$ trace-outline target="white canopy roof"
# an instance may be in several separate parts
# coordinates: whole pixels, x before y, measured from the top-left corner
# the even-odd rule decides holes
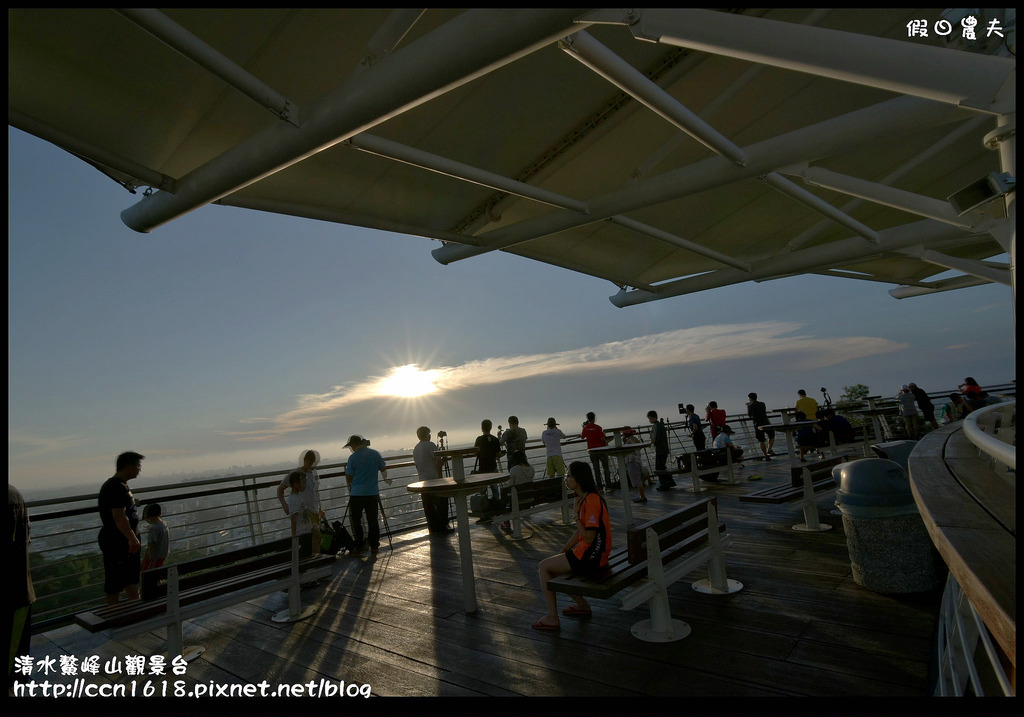
[[[433,257],[444,264],[498,249],[606,279],[620,287],[612,302],[625,305],[746,281],[810,272],[892,283],[899,297],[1011,279],[1010,266],[990,259],[1012,251],[1014,195],[958,217],[945,197],[993,172],[1014,172],[1015,62],[1004,47],[1013,38],[1013,10],[979,16],[975,43],[964,42],[958,16],[946,38],[935,34],[940,11],[899,9],[793,10],[441,10],[433,9],[207,10],[9,9],[9,123],[71,151],[132,191],[146,194],[121,214],[126,225],[144,233],[206,204],[218,203],[435,238]],[[925,19],[929,37],[911,36],[911,22]],[[985,35],[993,18],[1004,35]]]

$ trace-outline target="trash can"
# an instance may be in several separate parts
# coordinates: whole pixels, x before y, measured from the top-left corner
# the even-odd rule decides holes
[[[853,577],[857,584],[878,593],[911,593],[931,590],[939,585],[934,548],[914,501],[906,474],[899,464],[891,460],[869,458],[846,463],[833,469],[833,476],[838,486],[836,504],[841,513],[847,540]]]
[[[918,441],[905,439],[876,444],[870,446],[871,450],[877,457],[891,460],[899,464],[904,471],[908,471],[908,463],[910,454],[917,445]]]

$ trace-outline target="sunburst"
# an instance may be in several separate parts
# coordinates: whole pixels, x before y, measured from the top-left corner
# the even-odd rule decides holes
[[[416,397],[433,393],[440,390],[433,381],[438,377],[439,371],[430,370],[426,371],[420,370],[416,364],[408,364],[403,366],[393,368],[385,378],[379,383],[378,390],[380,394],[408,398]]]

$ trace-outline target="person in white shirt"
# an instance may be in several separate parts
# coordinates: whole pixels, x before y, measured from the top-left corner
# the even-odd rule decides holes
[[[562,454],[561,441],[566,438],[565,434],[557,427],[558,425],[553,417],[547,419],[547,429],[542,432],[541,439],[546,449],[547,460],[546,465],[546,475],[549,477],[564,475],[565,467]]]

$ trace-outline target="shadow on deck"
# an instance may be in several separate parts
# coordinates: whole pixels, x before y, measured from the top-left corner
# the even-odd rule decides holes
[[[303,602],[320,605],[313,619],[295,624],[274,624],[269,617],[288,605],[285,593],[246,602],[185,623],[185,643],[202,643],[207,649],[181,676],[77,675],[90,683],[135,685],[137,700],[126,702],[134,709],[168,708],[200,713],[228,703],[170,698],[201,686],[326,682],[351,690],[365,684],[375,697],[558,697],[619,698],[713,696],[729,701],[763,697],[921,698],[929,694],[929,667],[940,592],[900,596],[875,594],[853,583],[841,517],[832,513],[832,493],[819,498],[820,517],[834,529],[817,534],[792,530],[803,518],[796,506],[741,503],[738,496],[789,481],[785,457],[771,464],[748,463],[735,485],[711,485],[704,494],[718,495],[720,515],[735,540],[726,553],[728,576],[745,584],[737,595],[708,596],[693,591],[689,583],[704,576],[702,569],[669,588],[672,614],[692,626],[692,634],[682,641],[660,644],[641,642],[630,634],[632,624],[649,616],[645,607],[625,613],[610,601],[595,601],[591,619],[564,618],[558,634],[537,633],[529,624],[544,611],[536,571],[539,560],[559,550],[571,530],[554,524],[558,511],[531,516],[531,539],[511,542],[494,526],[471,526],[480,611],[464,614],[456,535],[432,538],[422,530],[394,536],[394,551],[385,548],[375,557],[338,559],[331,581],[303,591]],[[117,642],[70,625],[32,638],[35,659],[98,655],[103,666],[113,657],[158,654],[165,646],[162,630]],[[670,492],[649,491],[650,503],[634,508],[634,520],[648,519],[696,500],[683,481]],[[298,701],[241,699],[239,710],[296,709]],[[623,540],[621,499],[613,492],[608,501],[613,519],[613,545]],[[151,704],[138,696],[151,679],[158,695],[166,678],[168,698]],[[477,705],[473,711],[495,708],[469,700],[444,702],[444,711]],[[333,713],[341,703],[319,701],[301,707]],[[76,677],[55,675],[47,679],[71,685]],[[421,709],[436,710],[442,703],[414,701]],[[388,702],[388,709],[408,707],[408,701]],[[753,472],[764,476],[759,482],[745,480]],[[769,703],[768,709],[781,709],[787,702]]]

